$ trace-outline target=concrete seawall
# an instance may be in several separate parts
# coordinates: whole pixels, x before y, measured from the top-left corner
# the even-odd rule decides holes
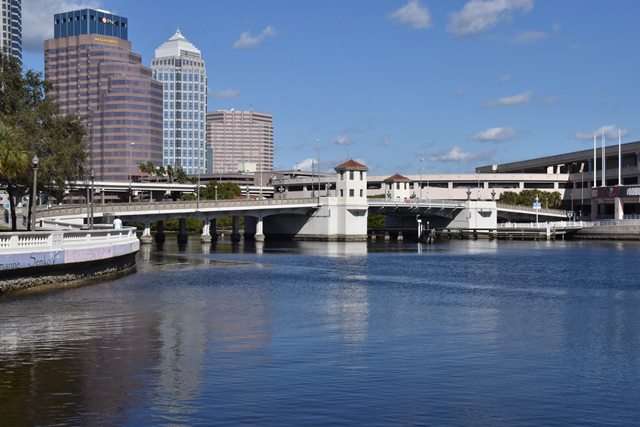
[[[603,226],[594,226],[580,230],[573,235],[573,238],[577,240],[640,240],[640,225],[607,225]]]
[[[50,231],[7,233],[0,234],[0,293],[42,285],[59,284],[86,278],[106,275],[130,268],[135,264],[135,256],[140,244],[133,227],[119,230]]]

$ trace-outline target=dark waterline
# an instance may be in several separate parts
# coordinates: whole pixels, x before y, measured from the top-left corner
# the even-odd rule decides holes
[[[640,269],[638,243],[450,241],[430,246],[410,244],[312,243],[217,245],[213,250],[193,239],[182,252],[170,239],[162,251],[143,245],[135,273],[91,286],[0,298],[0,415],[3,425],[104,424],[137,425],[175,424],[344,425],[428,424],[437,425],[634,425],[640,424]]]

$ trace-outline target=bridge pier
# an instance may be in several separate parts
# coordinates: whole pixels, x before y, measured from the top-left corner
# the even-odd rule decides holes
[[[255,233],[254,238],[256,242],[264,242],[265,238],[265,236],[263,233],[263,218],[261,215],[256,218],[256,229]]]
[[[179,221],[179,227],[177,237],[178,244],[186,244],[188,241],[188,237],[186,225],[186,218],[179,218],[178,223]]]
[[[157,244],[163,244],[165,241],[166,237],[164,231],[164,224],[163,220],[158,220],[156,224],[156,234],[155,239]]]
[[[239,229],[239,216],[235,215],[233,216],[232,217],[232,228],[231,241],[236,243],[241,241],[241,237]]]
[[[210,225],[206,219],[205,220],[203,226],[202,233],[200,239],[201,243],[209,243],[213,240],[210,234]]]
[[[209,229],[211,237],[211,241],[214,242],[218,241],[217,222],[216,218],[214,218],[209,220]],[[213,230],[212,234],[211,230]]]
[[[146,244],[150,244],[153,242],[153,238],[151,234],[150,227],[150,222],[151,221],[147,220],[145,222],[144,229],[143,233],[140,238],[141,243]]]

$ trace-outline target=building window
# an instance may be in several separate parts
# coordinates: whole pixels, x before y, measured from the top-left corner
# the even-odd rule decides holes
[[[344,191],[342,188],[340,191],[340,197],[344,197]]]
[[[354,171],[349,171],[349,178],[350,180],[354,180]]]
[[[360,189],[360,197],[363,197],[363,189]]]
[[[363,179],[363,175],[364,177],[363,171],[360,171],[360,179],[362,182]]]
[[[354,197],[354,189],[349,189],[349,195],[350,197]]]

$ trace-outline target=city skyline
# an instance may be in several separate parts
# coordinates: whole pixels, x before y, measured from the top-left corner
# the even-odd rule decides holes
[[[599,2],[511,0],[433,2],[429,1],[328,1],[299,8],[296,2],[221,1],[213,3],[186,1],[180,9],[165,1],[72,1],[73,9],[88,6],[104,8],[129,18],[129,39],[148,67],[156,49],[178,26],[201,51],[208,64],[208,111],[252,108],[274,115],[275,169],[308,168],[316,154],[316,138],[320,140],[321,170],[327,170],[349,157],[365,162],[374,174],[411,173],[418,170],[419,159],[425,159],[423,168],[435,172],[469,172],[479,165],[507,162],[589,148],[594,130],[601,129],[617,140],[618,127],[622,129],[623,143],[639,138],[632,105],[638,94],[631,76],[638,61],[629,49],[637,30],[631,21],[640,7],[630,0],[607,4]],[[49,27],[57,2],[36,0],[23,5],[24,67],[42,71],[42,49],[36,24],[43,18]]]

